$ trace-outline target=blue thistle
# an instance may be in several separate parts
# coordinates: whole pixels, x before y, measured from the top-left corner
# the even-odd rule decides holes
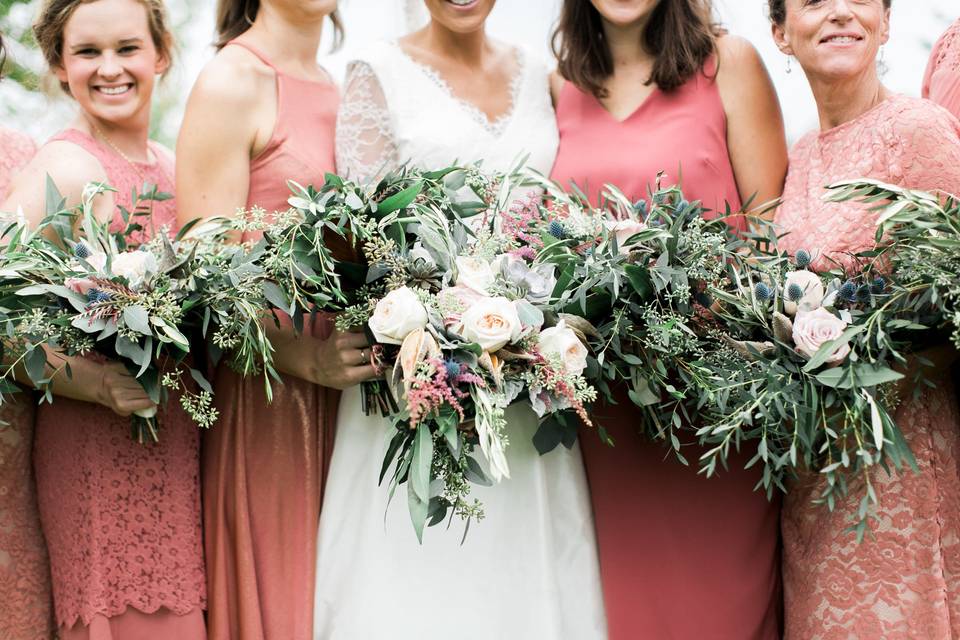
[[[450,359],[444,362],[446,368],[448,380],[460,375],[461,371],[461,364],[455,360]]]
[[[107,302],[112,299],[112,295],[109,293],[96,288],[92,288],[88,290],[87,297],[89,303],[92,304]]]
[[[796,252],[795,258],[796,264],[798,268],[802,269],[806,269],[812,262],[812,258],[809,252],[802,249]]]
[[[851,302],[855,302],[857,297],[857,287],[855,283],[851,281],[847,281],[839,288],[838,297],[842,300],[849,303]]]
[[[871,289],[870,285],[864,284],[857,288],[856,297],[857,301],[863,304],[869,303],[872,297]]]
[[[786,294],[788,299],[793,302],[799,302],[803,298],[804,292],[803,288],[797,283],[791,283],[787,289]]]
[[[887,284],[885,278],[881,277],[876,277],[873,281],[871,285],[871,289],[872,293],[879,295],[885,291]]]
[[[641,217],[645,217],[648,212],[648,206],[646,200],[640,198],[634,205],[634,209]]]
[[[564,228],[563,224],[555,220],[550,222],[548,229],[549,234],[556,238],[560,240],[564,240],[567,236],[566,230]]]
[[[85,243],[81,242],[77,242],[73,247],[74,255],[81,259],[85,259],[91,256],[92,253]]]
[[[770,286],[765,283],[761,282],[756,284],[754,289],[754,293],[757,299],[764,301],[768,301],[773,299],[774,293]]]
[[[690,203],[687,199],[680,199],[676,206],[676,211],[680,212],[686,210]]]

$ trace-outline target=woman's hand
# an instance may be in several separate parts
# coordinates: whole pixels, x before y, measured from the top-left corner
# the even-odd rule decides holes
[[[264,327],[274,347],[274,364],[277,370],[322,386],[343,390],[365,381],[378,377],[378,372],[371,362],[372,347],[364,334],[360,332],[342,332],[334,330],[327,339],[316,338],[309,335],[297,335],[291,327],[278,328],[268,321]]]
[[[326,340],[318,341],[318,345],[313,354],[314,358],[311,380],[320,385],[342,390],[376,377],[378,373],[371,360],[371,346],[366,336],[360,332],[346,332],[334,331]]]
[[[119,415],[125,417],[137,411],[149,409],[155,406],[140,383],[129,373],[124,365],[118,362],[108,362],[99,365],[101,371],[98,388],[92,391],[97,402],[109,408]],[[77,381],[82,385],[84,381]]]

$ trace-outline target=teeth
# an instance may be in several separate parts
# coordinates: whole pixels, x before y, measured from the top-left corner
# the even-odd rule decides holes
[[[827,39],[828,42],[846,43],[854,42],[858,39],[851,37],[845,36],[843,37],[832,37]]]
[[[130,85],[126,85],[119,87],[100,87],[99,91],[107,95],[119,95],[125,93],[130,89]]]
[[[466,6],[471,4],[476,0],[447,0],[451,3],[458,6]]]

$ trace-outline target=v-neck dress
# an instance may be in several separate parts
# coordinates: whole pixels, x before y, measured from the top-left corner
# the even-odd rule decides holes
[[[381,639],[428,640],[456,637],[461,640],[602,640],[606,638],[592,518],[579,448],[560,449],[540,457],[532,442],[538,419],[528,407],[514,405],[505,412],[510,443],[506,455],[512,476],[494,487],[475,487],[472,495],[484,503],[486,518],[473,524],[461,546],[463,528],[459,521],[426,529],[422,546],[418,544],[401,491],[390,504],[387,486],[377,486],[385,443],[395,430],[386,419],[362,414],[358,388],[344,391],[337,422],[336,441],[319,529],[315,623],[315,640]],[[374,175],[403,161],[422,168],[441,168],[462,161],[480,160],[492,170],[505,170],[526,154],[532,167],[546,174],[554,159],[557,137],[545,66],[526,53],[518,54],[519,74],[512,84],[513,106],[503,117],[492,123],[473,106],[457,98],[438,74],[408,57],[394,42],[376,45],[350,66],[338,121],[338,169],[352,176]]]
[[[693,444],[683,451],[692,466],[684,466],[663,446],[639,435],[640,413],[622,391],[616,405],[598,405],[593,416],[615,439],[615,447],[606,446],[593,431],[583,431],[581,438],[596,526],[610,640],[633,640],[641,638],[768,640],[778,637],[779,581],[778,532],[779,501],[771,502],[753,487],[761,477],[758,469],[743,470],[750,454],[735,455],[729,470],[709,479],[697,474],[696,463],[702,452]],[[680,183],[688,200],[701,200],[709,209],[740,208],[740,199],[727,147],[727,119],[710,64],[674,92],[655,90],[630,116],[618,122],[593,95],[565,82],[556,105],[561,145],[551,177],[565,185],[576,184],[596,203],[605,183],[614,184],[633,200],[644,198],[662,171],[664,186]]]

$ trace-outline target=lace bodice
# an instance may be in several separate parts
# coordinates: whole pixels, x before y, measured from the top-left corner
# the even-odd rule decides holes
[[[528,155],[527,165],[543,173],[549,172],[556,154],[558,136],[549,92],[547,67],[525,50],[517,50],[518,71],[511,84],[512,109],[492,123],[476,106],[455,96],[447,82],[433,69],[412,59],[396,41],[376,43],[348,65],[345,87],[337,122],[337,166],[340,173],[358,179],[375,177],[405,162],[424,168],[438,168],[458,162],[482,162],[484,167],[494,170],[506,170],[522,156]]]
[[[947,30],[934,46],[930,61],[923,80],[922,95],[945,107],[960,119],[960,19],[957,19]]]
[[[0,128],[0,203],[4,200],[13,177],[32,157],[37,149],[34,142],[27,136],[11,130]]]
[[[786,234],[780,245],[793,253],[802,248],[815,255],[815,266],[824,266],[826,253],[844,261],[846,254],[872,248],[875,231],[874,216],[868,214],[865,206],[855,203],[825,203],[822,199],[825,185],[841,180],[866,177],[916,189],[939,190],[960,195],[960,125],[942,109],[924,100],[896,95],[854,120],[824,132],[810,132],[795,144],[790,154],[790,164],[783,195],[783,203],[777,213],[776,222]]]

